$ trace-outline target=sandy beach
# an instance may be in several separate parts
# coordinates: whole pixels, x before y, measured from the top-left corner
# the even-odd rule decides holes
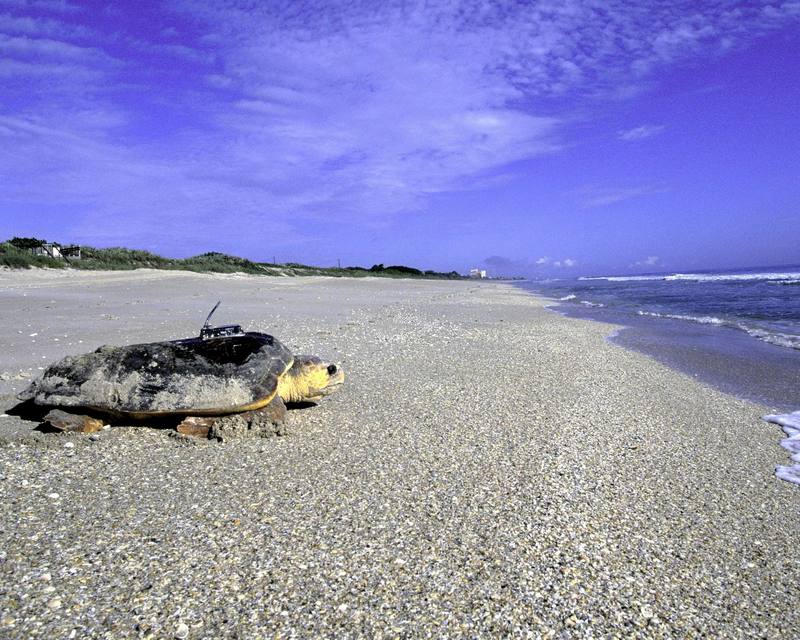
[[[290,411],[286,436],[220,443],[172,437],[166,430],[118,426],[97,437],[33,433],[34,424],[9,415],[0,418],[0,634],[3,638],[436,637],[794,637],[800,624],[800,565],[795,550],[800,534],[800,487],[775,479],[774,467],[787,462],[779,428],[760,419],[770,408],[735,399],[606,340],[614,326],[558,316],[545,308],[546,301],[506,284],[486,282],[261,277],[163,272],[0,271],[0,410],[9,411],[17,394],[52,361],[101,346],[194,336],[216,300],[223,301],[214,321],[274,334],[296,352],[313,353],[341,362],[348,377],[342,389],[314,407]]]

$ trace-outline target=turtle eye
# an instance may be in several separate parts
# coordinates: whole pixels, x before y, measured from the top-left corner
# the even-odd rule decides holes
[[[331,364],[327,367],[327,371],[329,375],[333,375],[337,372],[337,368],[335,364]]]

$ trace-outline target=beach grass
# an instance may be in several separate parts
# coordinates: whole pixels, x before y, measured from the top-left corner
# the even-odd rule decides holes
[[[244,273],[252,275],[293,276],[366,277],[441,279],[459,279],[464,277],[454,271],[440,272],[399,265],[384,266],[380,264],[367,268],[355,266],[341,267],[321,267],[292,262],[286,263],[271,263],[259,262],[219,252],[209,252],[186,258],[167,258],[149,251],[122,247],[100,248],[81,246],[81,259],[57,259],[33,254],[27,246],[15,246],[14,241],[30,241],[23,244],[33,246],[32,242],[44,242],[31,238],[15,238],[0,244],[0,266],[19,269],[35,267],[45,268],[70,268],[82,270],[100,270],[119,271],[139,269],[179,270],[200,273]]]

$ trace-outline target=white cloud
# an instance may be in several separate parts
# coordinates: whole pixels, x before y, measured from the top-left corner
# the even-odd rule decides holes
[[[660,258],[657,256],[648,256],[642,260],[635,262],[630,266],[639,267],[647,267],[658,266],[660,263]]]
[[[618,131],[618,139],[628,142],[633,142],[645,139],[656,135],[660,133],[665,129],[665,125],[656,125],[646,124],[631,129]]]
[[[535,259],[517,259],[501,256],[491,256],[482,261],[487,265],[494,268],[501,269],[508,273],[522,273],[526,274],[541,273],[549,268],[571,268],[577,266],[578,262],[573,258],[565,258],[560,260],[554,261],[545,256]]]
[[[571,268],[577,265],[577,260],[570,258],[566,258],[566,259],[555,261],[552,264],[553,267],[558,268]]]

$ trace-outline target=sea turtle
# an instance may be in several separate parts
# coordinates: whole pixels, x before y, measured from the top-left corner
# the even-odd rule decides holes
[[[193,418],[182,424],[201,425],[199,430],[186,427],[188,433],[196,435],[214,424],[215,420],[200,420],[196,418],[243,414],[250,420],[257,420],[261,411],[273,425],[281,422],[285,411],[284,403],[298,403],[317,400],[337,389],[345,378],[341,367],[314,356],[294,356],[278,339],[263,333],[242,331],[239,325],[211,328],[207,321],[199,337],[179,340],[120,346],[104,346],[91,353],[67,357],[49,366],[18,398],[39,406],[58,408],[57,416],[63,421],[66,414],[99,413],[114,419]]]

